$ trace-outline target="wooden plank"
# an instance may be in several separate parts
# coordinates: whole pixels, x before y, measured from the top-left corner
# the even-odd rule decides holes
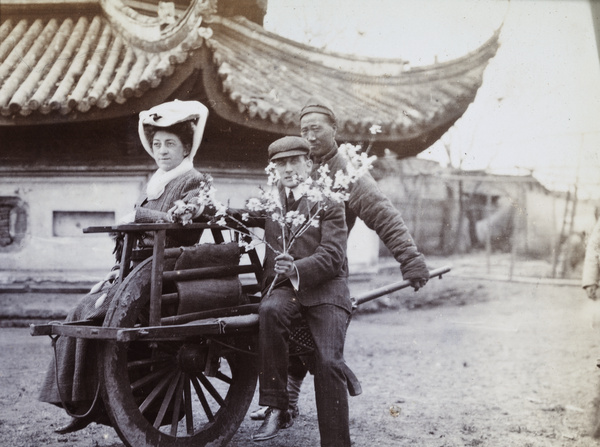
[[[149,326],[160,326],[162,293],[164,262],[164,254],[166,235],[166,230],[160,230],[155,233],[153,248],[153,258],[151,276],[151,292],[150,303]]]
[[[89,323],[88,321],[84,322],[79,322],[75,324],[58,324],[36,325],[30,325],[30,334],[34,336],[45,335],[55,335],[89,339],[112,340],[116,340],[119,328],[111,328],[99,326],[95,326],[81,325]]]
[[[136,340],[161,341],[167,341],[184,340],[193,336],[212,335],[220,334],[222,325],[218,319],[214,319],[195,323],[191,323],[187,325],[165,326],[157,326],[141,328],[120,329],[116,335],[116,340],[120,342],[127,342]]]
[[[204,267],[202,268],[170,271],[164,272],[163,277],[164,281],[179,281],[210,278],[218,278],[248,273],[256,273],[256,267],[252,265],[233,265],[229,266]]]
[[[130,234],[126,233],[124,237],[121,260],[119,281],[123,281],[124,278],[129,274],[130,270],[130,264],[131,254],[133,246],[135,239],[135,235]]]

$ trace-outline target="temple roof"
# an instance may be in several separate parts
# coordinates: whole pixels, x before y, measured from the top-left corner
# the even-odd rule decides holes
[[[88,2],[87,7],[68,11],[52,8],[41,11],[3,8],[0,29],[0,125],[5,126],[97,120],[131,115],[170,98],[182,83],[194,76],[195,91],[201,91],[210,108],[226,121],[257,130],[283,135],[297,132],[300,108],[310,96],[323,96],[334,106],[338,121],[338,136],[340,140],[357,141],[369,138],[368,129],[375,123],[383,128],[376,140],[402,155],[414,155],[433,143],[462,115],[473,100],[482,82],[484,70],[498,49],[499,29],[478,49],[456,60],[420,67],[410,67],[405,60],[357,57],[324,51],[283,38],[240,16],[230,18],[209,14],[190,24],[194,32],[186,32],[185,37],[165,45],[127,35],[127,27],[117,22],[94,2]]]

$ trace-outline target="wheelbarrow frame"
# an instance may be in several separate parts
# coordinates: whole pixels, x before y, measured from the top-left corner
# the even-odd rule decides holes
[[[172,318],[168,320],[171,324],[166,325],[161,320],[161,310],[163,297],[162,290],[163,282],[190,279],[216,278],[251,273],[255,274],[257,283],[253,288],[257,293],[262,275],[261,262],[255,250],[247,251],[252,264],[247,265],[208,267],[164,272],[165,256],[175,256],[180,253],[179,248],[165,249],[167,230],[210,230],[216,243],[224,243],[222,231],[229,229],[216,225],[201,223],[189,224],[182,228],[180,224],[161,223],[157,224],[132,224],[113,226],[89,227],[83,230],[85,234],[124,232],[124,245],[120,265],[119,281],[122,282],[130,274],[133,248],[137,234],[154,233],[154,242],[152,250],[152,274],[151,278],[149,327],[141,329],[132,328],[128,329],[107,327],[94,325],[92,320],[85,320],[68,323],[53,323],[30,326],[31,335],[71,336],[71,337],[125,342],[141,338],[148,340],[180,339],[192,336],[234,333],[253,327],[256,323],[246,315],[257,312],[257,306],[242,305],[232,309],[221,309],[222,318],[213,317],[206,321],[202,321],[203,317],[210,318],[200,311],[192,318],[198,321],[189,325],[190,318],[183,324],[176,324]],[[215,315],[214,309],[208,315]]]
[[[125,235],[118,282],[112,287],[121,287],[121,291],[137,290],[131,267],[135,242],[141,234],[154,233],[154,240],[151,258],[138,266],[137,274],[145,278],[149,275],[148,325],[136,327],[132,324],[110,326],[111,321],[129,321],[127,316],[114,318],[118,310],[127,314],[129,309],[120,309],[121,299],[134,303],[137,298],[115,296],[103,327],[91,320],[30,326],[32,335],[66,336],[100,341],[102,347],[98,367],[101,377],[103,400],[118,407],[107,409],[115,429],[126,445],[154,445],[183,447],[201,445],[226,445],[237,429],[247,410],[254,392],[257,374],[250,356],[255,355],[256,339],[258,332],[258,302],[167,317],[161,315],[162,303],[177,298],[163,293],[163,282],[254,274],[257,283],[243,285],[248,293],[259,293],[262,276],[262,265],[255,249],[248,252],[250,264],[165,271],[165,258],[174,257],[181,253],[179,248],[165,248],[168,230],[210,230],[215,243],[224,243],[223,232],[230,230],[217,225],[197,223],[187,225],[163,223],[159,224],[135,224],[86,228],[83,233],[109,233],[120,232]],[[190,358],[204,356],[198,380],[188,381],[185,389],[181,379],[166,381],[161,392],[172,393],[173,398],[154,413],[147,424],[142,408],[146,411],[152,404],[147,402],[151,395],[140,405],[132,396],[129,388],[135,389],[135,383],[131,384],[121,376],[127,373],[128,358],[126,352],[129,346],[156,347],[162,343],[177,347],[181,351],[199,342],[203,344],[203,351],[193,352]],[[179,435],[180,408],[187,404],[191,392],[189,383],[193,384],[209,421],[198,430],[187,426],[187,434]],[[403,280],[352,298],[353,309],[368,301],[410,286],[410,281]],[[225,397],[221,398],[217,390],[212,389],[207,377],[218,377],[230,384]],[[201,385],[218,401],[218,409],[214,414],[202,394]],[[221,360],[227,360],[232,377],[225,377],[219,370]],[[448,266],[430,272],[431,277],[441,276],[451,270]],[[171,417],[171,433],[160,432],[160,426],[168,423]],[[185,414],[192,416],[191,410],[185,407]],[[305,354],[310,353],[310,347],[301,352]],[[155,387],[150,394],[158,393]]]

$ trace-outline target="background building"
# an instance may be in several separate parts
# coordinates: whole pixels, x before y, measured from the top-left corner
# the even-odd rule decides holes
[[[5,280],[81,275],[104,270],[112,262],[111,245],[105,236],[82,235],[82,227],[110,224],[128,212],[155,166],[140,146],[137,131],[138,112],[170,99],[199,99],[211,109],[201,149],[195,160],[196,167],[214,175],[221,201],[231,197],[231,205],[241,205],[263,180],[267,145],[279,136],[299,133],[298,119],[301,106],[312,95],[324,96],[336,107],[340,142],[365,143],[372,139],[374,153],[383,154],[386,148],[402,158],[414,156],[432,144],[464,113],[479,89],[485,67],[498,48],[498,31],[479,49],[459,59],[423,67],[408,68],[406,61],[347,56],[318,50],[265,31],[261,25],[267,6],[267,1],[179,1],[159,12],[154,1],[129,2],[82,0],[39,1],[5,0],[0,5],[0,260]],[[374,124],[380,125],[383,132],[372,138],[368,129]]]

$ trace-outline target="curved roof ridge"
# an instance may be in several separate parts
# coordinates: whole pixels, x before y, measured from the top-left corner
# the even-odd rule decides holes
[[[499,39],[503,25],[499,26],[487,40],[478,47],[466,54],[450,60],[438,62],[432,64],[410,67],[411,72],[427,71],[439,69],[444,70],[456,65],[462,65],[466,62],[470,62],[474,64],[479,62],[482,58],[486,60],[490,59],[490,52],[493,57],[500,45]]]
[[[462,66],[469,61],[476,64],[480,57],[487,59],[497,51],[502,27],[501,24],[483,44],[464,55],[449,60],[426,65],[416,66],[410,65],[410,61],[400,58],[389,58],[362,56],[321,49],[281,36],[265,29],[244,17],[227,18],[219,16],[212,16],[203,22],[208,26],[212,24],[220,24],[253,40],[257,39],[274,50],[280,52],[288,52],[296,57],[305,57],[337,71],[356,75],[379,76],[393,77],[404,76],[408,73],[416,73],[438,69],[445,70],[453,66]],[[296,48],[297,52],[289,51]]]
[[[382,126],[382,133],[376,135],[374,149],[391,148],[404,156],[420,152],[443,134],[465,111],[474,99],[481,84],[485,68],[498,49],[500,29],[478,49],[457,59],[432,65],[407,69],[405,60],[362,57],[329,52],[295,42],[265,30],[251,21],[210,16],[195,25],[182,42],[165,51],[134,45],[121,34],[119,27],[98,8],[90,13],[43,11],[37,15],[14,13],[1,16],[0,35],[6,37],[0,44],[0,125],[28,125],[103,119],[127,116],[167,99],[176,92],[182,100],[197,94],[209,102],[213,111],[225,121],[261,133],[283,135],[298,132],[300,108],[311,95],[326,97],[334,105],[338,122],[338,137],[343,141],[360,141],[372,138],[368,130],[374,123]]]
[[[336,56],[336,62],[329,65],[324,64],[321,50],[283,38],[267,31],[242,18],[234,20],[215,17],[208,24],[213,30],[213,35],[207,42],[207,47],[212,50],[212,61],[215,66],[215,74],[221,81],[207,93],[217,104],[234,103],[236,112],[224,106],[216,111],[225,118],[245,125],[282,133],[291,131],[290,126],[298,125],[300,107],[311,96],[316,95],[328,98],[335,106],[338,119],[338,136],[354,141],[358,135],[364,135],[373,124],[382,125],[383,132],[374,138],[381,141],[395,141],[417,136],[430,127],[450,126],[466,109],[473,100],[482,81],[483,72],[489,60],[497,52],[499,30],[479,48],[460,58],[420,69],[407,70],[397,74],[365,73],[355,72],[354,57]],[[347,70],[341,69],[339,62],[343,59],[353,64],[346,64]],[[266,61],[257,65],[256,60]]]
[[[388,73],[401,73],[408,62],[400,58],[392,59],[361,56],[346,54],[318,48],[292,40],[269,31],[242,16],[237,16],[233,18],[227,18],[219,16],[212,16],[204,21],[206,25],[220,24],[253,40],[259,39],[264,44],[275,50],[301,56],[310,55],[314,58],[319,58],[319,62],[325,66],[346,72],[358,73],[357,67],[363,66],[367,70],[372,70],[374,65],[379,65],[378,71],[382,74]]]

